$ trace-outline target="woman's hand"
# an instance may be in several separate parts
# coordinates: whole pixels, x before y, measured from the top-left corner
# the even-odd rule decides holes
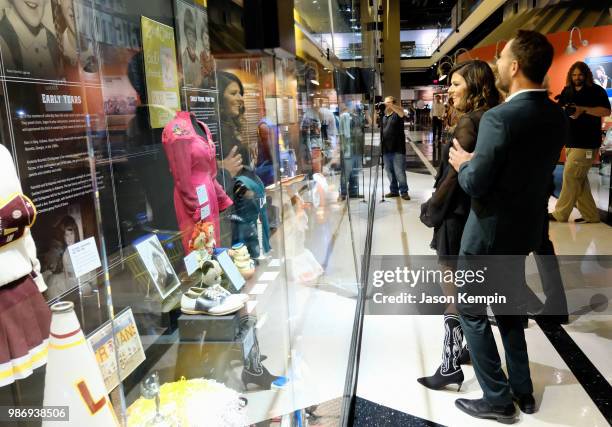
[[[241,154],[237,152],[238,147],[234,146],[231,150],[229,154],[221,162],[221,167],[229,172],[232,177],[235,177],[241,170],[243,166],[242,162],[242,158]]]

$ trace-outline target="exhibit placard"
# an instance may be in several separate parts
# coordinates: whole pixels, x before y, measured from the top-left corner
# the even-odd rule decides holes
[[[142,16],[141,21],[145,71],[151,128],[163,128],[174,116],[180,108],[180,100],[176,54],[174,32],[173,28]]]

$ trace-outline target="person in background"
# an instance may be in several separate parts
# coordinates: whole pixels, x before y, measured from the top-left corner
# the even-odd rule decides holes
[[[337,147],[337,143],[338,131],[333,113],[332,112],[327,105],[322,105],[319,110],[319,114],[321,123],[321,133],[323,145],[324,165],[331,161],[334,151]]]
[[[433,135],[432,140],[433,143],[441,141],[445,114],[445,106],[440,95],[436,95],[434,102],[432,105],[431,115],[432,121],[432,131]]]
[[[322,131],[322,125],[320,113],[321,103],[321,99],[314,99],[312,105],[307,107],[304,113],[300,126],[302,142],[303,156],[302,160],[305,164],[305,168],[311,168],[311,174],[322,172],[322,150],[323,146]]]
[[[406,174],[406,143],[404,129],[404,113],[402,108],[398,106],[394,96],[387,96],[384,101],[385,110],[382,120],[381,145],[383,154],[384,165],[390,184],[390,192],[385,195],[385,197],[397,197],[401,195],[402,199],[406,200],[410,200]]]
[[[592,195],[588,178],[588,174],[596,154],[602,142],[601,119],[611,114],[611,106],[605,90],[600,86],[594,83],[592,72],[584,62],[576,62],[570,68],[567,74],[566,85],[559,97],[559,102],[570,118],[570,136],[565,150],[566,158],[563,175],[562,189],[554,211],[549,216],[551,221],[567,222],[574,207],[578,208],[582,216],[574,222],[600,223],[599,213]]]

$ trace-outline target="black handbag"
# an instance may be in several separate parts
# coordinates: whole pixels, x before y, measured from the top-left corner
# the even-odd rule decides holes
[[[431,202],[431,198],[421,205],[420,219],[423,224],[430,228],[435,228],[441,226],[444,218],[444,209],[437,209],[432,206]]]

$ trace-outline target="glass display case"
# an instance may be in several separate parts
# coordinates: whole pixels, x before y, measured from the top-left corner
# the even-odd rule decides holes
[[[354,77],[337,58],[312,41],[305,12],[296,4],[296,54],[269,50],[247,52],[241,47],[240,8],[235,2],[168,0],[129,1],[53,0],[42,2],[33,13],[18,1],[0,2],[3,14],[0,25],[3,169],[0,190],[3,239],[0,246],[2,269],[19,264],[11,275],[0,274],[0,316],[3,326],[23,324],[0,344],[0,407],[68,406],[71,425],[248,425],[263,422],[297,422],[304,417],[316,417],[319,404],[326,416],[338,418],[344,393],[365,242],[370,187],[368,139],[372,133],[371,95],[339,88]],[[40,419],[10,421],[7,425],[40,425]],[[330,16],[344,4],[322,2]],[[332,19],[321,31],[333,34]]]

